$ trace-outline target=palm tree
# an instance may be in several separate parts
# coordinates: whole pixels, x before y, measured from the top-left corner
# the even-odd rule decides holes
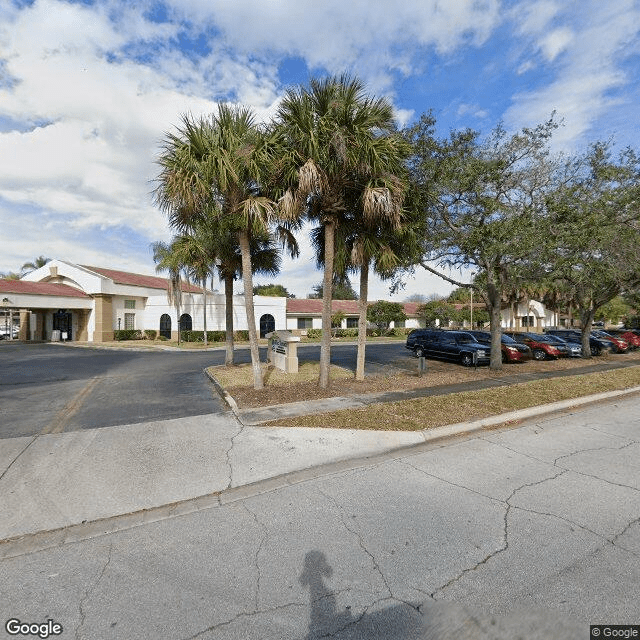
[[[390,220],[399,219],[400,209],[396,206],[389,206],[394,199],[393,179],[388,180],[390,159],[380,142],[394,131],[393,110],[388,100],[368,98],[359,80],[344,75],[338,78],[312,79],[308,88],[293,88],[288,91],[278,110],[275,129],[282,145],[282,157],[277,160],[275,174],[282,183],[284,192],[279,199],[280,210],[286,219],[298,220],[305,216],[324,230],[324,259],[322,332],[319,385],[325,389],[329,384],[332,284],[334,269],[335,237],[337,228],[349,210],[375,216],[383,209]]]
[[[241,254],[246,311],[255,389],[263,389],[263,379],[259,356],[254,310],[250,238],[267,232],[276,215],[276,204],[263,194],[259,180],[271,158],[267,138],[257,125],[250,109],[219,104],[216,113],[196,121],[186,114],[177,133],[167,134],[163,151],[158,161],[161,168],[155,202],[167,213],[173,226],[179,226],[199,217],[207,206],[236,234]]]
[[[27,262],[22,265],[21,270],[21,274],[24,275],[29,272],[34,271],[40,268],[52,260],[41,255],[31,262]]]
[[[157,241],[151,245],[153,253],[153,259],[156,264],[156,270],[158,273],[167,271],[169,276],[168,280],[167,297],[169,304],[174,306],[178,320],[178,344],[180,344],[180,310],[182,303],[182,277],[181,273],[185,266],[178,252],[174,249],[173,244],[168,244],[161,241]]]
[[[235,280],[242,276],[242,258],[239,244],[237,240],[237,234],[232,234],[227,237],[227,244],[219,246],[218,257],[218,271],[220,279],[224,282],[225,300],[226,351],[225,364],[232,365],[234,360],[233,351],[233,327],[234,323],[233,316],[233,284]],[[280,251],[273,236],[265,234],[261,236],[251,236],[250,244],[251,261],[253,272],[268,275],[276,275],[280,270],[281,262]]]
[[[175,256],[176,263],[181,263],[189,277],[201,284],[203,291],[203,313],[204,345],[208,345],[207,330],[207,282],[213,274],[216,258],[214,251],[215,246],[208,232],[208,228],[200,225],[195,227],[193,231],[176,237],[171,244],[171,249]]]

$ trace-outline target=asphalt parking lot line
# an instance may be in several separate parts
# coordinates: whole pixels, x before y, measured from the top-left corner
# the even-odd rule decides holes
[[[98,383],[101,378],[95,377],[90,379],[86,385],[58,412],[51,422],[41,430],[40,435],[58,433],[63,433],[70,420],[80,409],[84,401]]]

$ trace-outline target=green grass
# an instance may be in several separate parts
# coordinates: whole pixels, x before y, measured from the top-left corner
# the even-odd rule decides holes
[[[608,371],[600,373],[564,377],[547,380],[539,380],[503,387],[390,403],[378,404],[362,408],[280,420],[269,423],[270,426],[311,427],[411,431],[426,429],[461,422],[479,419],[512,411],[612,390],[626,389],[640,386],[640,365],[628,368]]]

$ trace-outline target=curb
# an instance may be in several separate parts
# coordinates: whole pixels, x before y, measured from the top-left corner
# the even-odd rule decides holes
[[[227,404],[239,422],[244,425],[242,421],[240,416],[240,412],[236,402],[230,394],[226,391],[212,374],[205,368],[203,372],[213,384],[216,390],[221,397]]]
[[[0,540],[0,560],[18,556],[131,529],[142,525],[221,506],[238,501],[318,478],[405,456],[415,455],[437,443],[459,436],[472,434],[485,428],[519,422],[523,420],[620,397],[640,393],[640,386],[628,389],[606,392],[528,408],[469,422],[458,423],[420,431],[424,441],[409,446],[395,447],[373,455],[345,459],[278,475],[251,483],[172,503],[71,525],[61,528],[25,534],[12,538]]]

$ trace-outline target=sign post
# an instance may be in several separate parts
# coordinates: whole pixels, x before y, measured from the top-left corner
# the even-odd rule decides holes
[[[292,335],[291,331],[280,330],[266,334],[268,341],[268,347],[267,356],[268,362],[286,373],[298,373],[298,368],[297,345],[300,341],[300,337]]]

